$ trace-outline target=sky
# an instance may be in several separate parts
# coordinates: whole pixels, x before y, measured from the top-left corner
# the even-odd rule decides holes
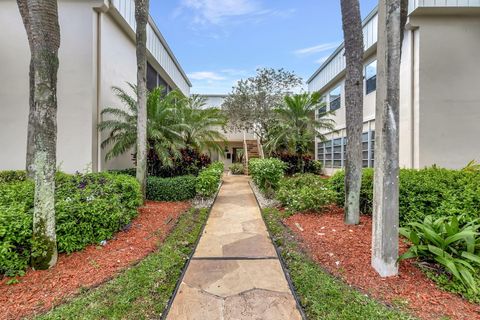
[[[341,17],[340,0],[159,0],[152,0],[150,4],[150,12],[169,45],[192,83],[192,93],[211,94],[225,94],[231,92],[232,88],[238,80],[255,75],[256,69],[261,67],[282,68],[294,72],[306,81],[335,49],[342,42],[343,36]],[[360,0],[362,18],[366,17],[376,6],[378,0]]]

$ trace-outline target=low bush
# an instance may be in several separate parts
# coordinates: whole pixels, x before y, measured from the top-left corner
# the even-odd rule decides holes
[[[130,168],[126,169],[122,169],[114,170],[110,170],[109,173],[115,174],[128,175],[134,177],[136,177],[136,168]]]
[[[214,195],[218,189],[224,169],[224,164],[221,162],[215,162],[206,168],[201,171],[200,172],[197,178],[196,187],[196,193],[202,197],[206,198],[210,197]]]
[[[437,218],[445,216],[462,216],[464,221],[468,222],[478,218],[480,211],[480,173],[455,170],[442,169],[433,167],[419,170],[407,169],[400,170],[400,221],[402,225],[419,220],[423,221],[425,217],[431,215]],[[365,214],[371,214],[373,206],[373,169],[364,169],[363,174],[361,192],[361,211]],[[344,189],[344,171],[340,171],[330,178],[331,188],[337,192],[336,202],[343,207],[345,194]]]
[[[150,150],[148,154],[148,161],[147,159],[148,166],[147,170],[149,176],[166,177],[172,177],[188,175],[192,175],[197,176],[201,170],[211,164],[211,160],[209,156],[190,148],[185,148],[180,150],[180,157],[173,160],[172,166],[166,166],[162,164],[154,150]]]
[[[283,161],[286,166],[284,170],[285,174],[290,176],[299,173],[314,173],[315,170],[314,165],[314,158],[310,155],[306,155],[300,156],[294,153],[287,152],[273,153],[273,157],[277,158]]]
[[[284,177],[284,171],[287,167],[284,162],[276,158],[270,158],[266,159],[251,159],[249,162],[249,172],[255,184],[259,187],[261,191],[265,193],[267,197],[272,197],[275,191],[278,189],[280,180]]]
[[[129,176],[104,173],[67,175],[59,173],[56,178],[55,206],[56,214],[56,229],[58,248],[59,252],[71,252],[83,249],[88,245],[111,238],[115,232],[125,227],[137,213],[137,209],[141,202],[140,188],[136,180]],[[33,182],[29,180],[3,183],[0,189],[0,273],[9,276],[23,273],[29,262],[31,252],[36,250],[31,244],[32,230],[34,186]]]
[[[302,174],[289,178],[285,178],[280,181],[279,188],[276,194],[276,198],[290,211],[296,212],[309,210],[320,211],[326,206],[334,202],[335,200],[336,193],[329,188],[327,180],[313,174]]]
[[[478,290],[473,274],[475,274],[480,266],[480,250],[478,246],[480,239],[478,232],[480,225],[475,222],[460,226],[458,217],[442,217],[434,220],[433,216],[428,216],[421,222],[413,222],[408,224],[408,227],[400,229],[400,233],[408,239],[412,244],[408,251],[401,256],[400,259],[418,258],[429,263],[438,264],[442,266],[446,271],[465,286],[477,292]]]
[[[244,174],[244,168],[243,164],[239,163],[233,163],[229,168],[232,174],[236,175],[240,175]]]
[[[19,181],[24,181],[28,178],[27,177],[26,171],[16,170],[11,170],[7,171],[0,171],[0,183],[5,183]]]
[[[192,176],[180,176],[178,177],[169,178],[149,177],[147,178],[147,182],[146,195],[148,200],[157,201],[181,201],[194,198],[196,194],[196,177]]]
[[[312,161],[312,173],[319,175],[321,175],[323,172],[323,162],[319,160],[316,160]]]

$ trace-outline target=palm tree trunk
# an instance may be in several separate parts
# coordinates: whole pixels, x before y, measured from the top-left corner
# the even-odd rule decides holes
[[[383,277],[398,275],[398,267],[397,263],[398,255],[399,198],[399,94],[401,51],[401,40],[403,31],[401,9],[401,0],[381,0],[379,6],[378,55],[376,117],[376,138],[373,213],[372,266]]]
[[[57,101],[56,92],[57,88],[58,56],[58,51],[60,44],[60,30],[58,20],[57,0],[17,0],[29,41],[31,52],[31,60],[30,75],[31,79],[30,100],[31,119],[29,116],[29,130],[33,130],[34,134],[33,166],[35,185],[33,227],[32,266],[37,269],[46,269],[56,264],[57,258],[57,251],[55,225],[55,196],[56,150],[57,124]]]
[[[140,185],[144,202],[146,197],[146,184],[147,162],[147,93],[146,80],[147,58],[147,52],[146,43],[147,39],[146,28],[148,22],[149,12],[149,0],[135,0],[136,37],[137,74],[138,105],[137,132],[137,163],[136,176]]]
[[[348,139],[345,168],[346,172],[345,179],[345,224],[354,225],[359,223],[360,211],[360,194],[362,175],[362,142],[363,120],[363,56],[364,50],[362,25],[360,11],[359,0],[341,0],[342,17],[344,37],[346,62],[345,98],[346,110],[346,132]]]

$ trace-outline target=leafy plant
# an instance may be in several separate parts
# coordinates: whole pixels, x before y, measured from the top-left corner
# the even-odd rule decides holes
[[[313,162],[312,160],[312,171],[314,174],[321,175],[323,172],[323,162],[318,160],[314,160]]]
[[[408,239],[412,244],[408,251],[399,258],[402,259],[419,258],[425,261],[439,264],[448,272],[465,285],[477,292],[476,284],[472,273],[476,273],[480,265],[480,239],[478,231],[480,227],[477,220],[467,223],[461,227],[456,216],[450,217],[441,217],[436,219],[432,216],[426,216],[422,223],[418,222],[412,222],[408,224],[408,227],[400,229],[400,233]]]
[[[480,172],[480,164],[475,160],[473,160],[469,162],[462,170],[468,172]]]
[[[181,201],[194,198],[196,194],[196,177],[192,176],[179,176],[177,177],[167,178],[151,177],[147,177],[147,183],[146,194],[148,200],[159,201]]]
[[[215,194],[218,189],[224,169],[224,164],[221,162],[215,162],[208,167],[202,170],[199,174],[197,178],[196,187],[197,194],[205,198],[211,197]]]
[[[309,210],[320,211],[330,204],[334,202],[336,194],[328,186],[328,181],[314,174],[300,174],[290,178],[285,178],[280,181],[279,189],[276,194],[276,198],[290,211],[296,212]]]
[[[134,177],[104,173],[67,175],[63,173],[57,173],[56,180],[55,203],[57,240],[59,252],[71,252],[83,249],[87,245],[111,238],[115,232],[126,226],[137,213],[137,209],[141,202],[139,185]],[[31,257],[42,254],[41,249],[32,240],[34,185],[32,181],[27,180],[1,184],[0,190],[0,273],[10,276],[22,274],[28,265]]]
[[[275,158],[269,158],[267,159],[251,159],[249,162],[249,171],[255,184],[265,193],[267,197],[272,197],[274,193],[278,188],[280,180],[284,177],[284,171],[286,168],[286,164],[280,160]]]
[[[232,163],[234,164],[230,165],[229,170],[230,170],[232,174],[236,175],[240,175],[244,174],[244,168],[243,164],[239,163]]]

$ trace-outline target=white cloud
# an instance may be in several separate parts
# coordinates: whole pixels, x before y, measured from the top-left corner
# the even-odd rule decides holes
[[[215,72],[209,71],[202,71],[198,72],[189,73],[188,76],[188,77],[194,80],[199,80],[216,81],[225,80],[226,78]]]
[[[309,55],[311,54],[323,52],[337,48],[339,45],[339,43],[325,43],[306,48],[299,49],[293,52],[297,55]]]
[[[262,11],[260,4],[255,0],[221,0],[223,1],[215,0],[181,0],[181,8],[189,9],[194,11],[194,22],[201,24],[211,23],[212,24],[217,24],[230,17],[243,16],[257,13]]]

